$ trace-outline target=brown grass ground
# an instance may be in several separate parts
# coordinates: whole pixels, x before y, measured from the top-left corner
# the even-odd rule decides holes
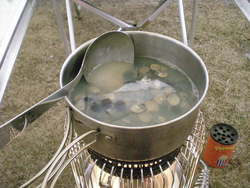
[[[205,101],[202,106],[205,116],[206,123],[210,126],[219,122],[225,122],[234,125],[239,132],[240,138],[232,162],[224,169],[211,169],[211,188],[250,188],[250,156],[249,152],[250,134],[249,128],[250,98],[250,63],[244,54],[250,52],[250,25],[234,4],[216,0],[205,0],[200,3],[199,16],[194,48],[203,59],[209,71],[210,79],[210,88]],[[66,56],[64,52],[62,40],[60,40],[50,2],[42,2],[34,16],[15,66],[0,112],[0,122],[3,122],[17,114],[49,94],[59,87],[58,79],[60,69]],[[65,109],[65,103],[61,102],[36,121],[20,136],[10,144],[0,151],[0,188],[10,188],[18,187],[45,165],[56,149],[62,138]],[[132,4],[133,0],[116,2],[111,0],[102,3],[98,0],[97,4],[109,12],[128,20],[139,20],[153,8],[149,2],[137,1]],[[75,18],[77,39],[78,45],[104,32],[116,28],[109,23],[90,13],[82,11],[82,17],[80,21]],[[171,36],[175,38],[180,38],[178,19],[175,2],[153,22],[143,29]],[[70,178],[64,178],[59,187],[69,187]],[[190,2],[185,0],[187,10],[186,15],[190,20]]]

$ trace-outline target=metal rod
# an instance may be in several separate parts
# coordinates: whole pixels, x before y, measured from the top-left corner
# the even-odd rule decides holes
[[[200,161],[201,165],[202,163],[204,176],[202,180],[201,187],[199,188],[208,188],[209,186],[209,174],[208,176],[209,171],[207,166],[201,159]]]
[[[52,182],[51,186],[49,187],[53,188],[55,185],[58,179],[63,171],[71,162],[73,160],[83,151],[91,145],[95,143],[97,141],[95,140],[91,141],[91,142],[87,144],[78,151],[77,150],[77,154],[76,152],[72,157],[68,159],[58,171],[55,177]]]
[[[75,183],[77,188],[81,188],[82,184],[81,179],[80,181],[80,176],[78,175],[77,170],[76,164],[77,163],[73,162],[71,164],[72,171],[75,178]]]
[[[159,165],[159,167],[160,169],[163,182],[163,188],[165,188],[166,187],[168,182],[167,177],[164,173],[164,172],[161,165]]]
[[[174,184],[175,180],[175,176],[173,172],[173,170],[170,163],[168,161],[167,163],[171,173],[172,179],[171,186],[170,187],[172,188]]]
[[[74,51],[76,47],[74,32],[74,28],[72,14],[72,4],[71,0],[65,0],[66,6],[67,18],[68,22],[69,36],[70,41],[71,51]]]
[[[143,27],[143,26],[149,22],[153,21],[164,9],[165,11],[165,8],[169,5],[172,0],[163,0],[165,1],[161,4],[160,5],[153,13],[139,24],[138,23],[137,28]]]
[[[180,21],[182,34],[183,43],[186,45],[188,45],[187,36],[186,26],[185,22],[185,18],[184,11],[183,2],[182,0],[178,0],[179,12]]]
[[[192,19],[190,32],[189,37],[189,45],[191,46],[193,45],[193,41],[195,36],[196,26],[197,19],[198,9],[198,0],[193,0],[192,11]]]
[[[68,41],[66,30],[65,32],[64,23],[64,19],[60,11],[58,0],[52,0],[52,5],[55,13],[57,25],[58,25],[58,28],[60,36],[62,39],[64,44],[66,55],[69,55],[71,51],[70,48],[69,39]]]
[[[67,109],[67,115],[65,119],[65,127],[64,136],[60,145],[58,149],[52,158],[46,165],[46,166],[41,169],[38,173],[25,183],[19,187],[22,188],[26,187],[30,185],[37,179],[42,175],[45,173],[45,172],[50,166],[62,150],[65,145],[66,142],[70,131],[71,129],[70,123],[71,121],[69,109]]]
[[[74,1],[73,3],[74,9],[76,13],[77,19],[80,20],[81,18],[80,11],[76,3]]]
[[[93,184],[94,186],[93,181],[92,173],[94,168],[98,160],[96,159],[92,165],[89,173],[90,185],[91,183],[92,188],[94,187]]]
[[[74,0],[74,2],[75,2],[81,6],[94,13],[97,15],[101,16],[102,17],[108,21],[116,25],[117,25],[122,28],[133,28],[134,26],[127,23],[113,16],[112,16],[97,8],[84,1],[78,0]]]
[[[63,149],[53,162],[47,172],[43,181],[41,185],[42,188],[45,188],[46,186],[47,181],[49,178],[49,177],[53,170],[56,166],[58,163],[58,162],[72,147],[73,146],[78,142],[82,140],[89,135],[96,133],[98,132],[96,130],[92,130],[92,131],[87,132],[84,134],[80,136],[73,141]]]

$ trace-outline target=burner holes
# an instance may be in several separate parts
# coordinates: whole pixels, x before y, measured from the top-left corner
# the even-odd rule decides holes
[[[232,143],[233,141],[235,140],[231,138],[232,139],[230,139]]]
[[[226,144],[228,144],[228,141],[225,141]]]
[[[218,128],[222,130],[223,128],[224,127],[220,127]]]
[[[218,132],[218,130],[216,129],[213,131]]]
[[[227,129],[227,131],[230,131],[230,129]]]
[[[219,139],[217,140],[220,142],[223,140]]]
[[[222,140],[225,140],[227,138],[223,137],[222,136]]]
[[[226,133],[225,129],[224,131],[223,129],[223,133]]]
[[[233,134],[232,132],[231,136],[235,136],[234,132]]]
[[[217,134],[213,134],[214,137],[217,137]]]
[[[219,135],[221,135],[221,133],[216,133]]]

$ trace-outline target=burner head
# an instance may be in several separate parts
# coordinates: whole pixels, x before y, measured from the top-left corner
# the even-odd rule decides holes
[[[132,179],[137,179],[149,177],[153,175],[156,175],[167,169],[175,160],[180,151],[180,147],[172,152],[162,157],[153,160],[137,162],[132,162],[115,160],[104,156],[90,149],[88,151],[93,161],[96,161],[96,165],[102,169],[106,172],[115,175],[113,176],[121,177],[127,179],[134,178]]]

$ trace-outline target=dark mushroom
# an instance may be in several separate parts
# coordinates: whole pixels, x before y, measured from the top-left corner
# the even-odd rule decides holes
[[[120,101],[117,101],[114,105],[115,109],[119,111],[125,111],[126,109],[126,105],[124,101],[118,100]]]
[[[110,99],[106,98],[102,100],[101,103],[102,107],[106,109],[108,109],[112,107],[112,101]]]
[[[90,109],[94,112],[101,112],[103,109],[101,105],[95,102],[91,105]]]

